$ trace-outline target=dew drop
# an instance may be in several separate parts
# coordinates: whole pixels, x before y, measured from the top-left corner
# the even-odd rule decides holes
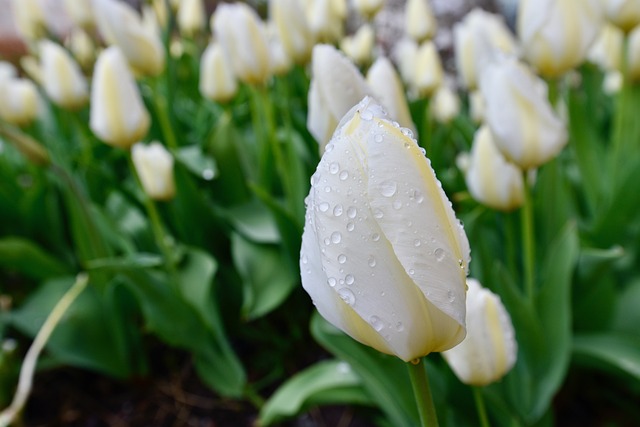
[[[380,235],[377,233],[373,233],[371,237],[374,242],[376,242],[380,240]]]
[[[337,259],[340,264],[344,264],[347,260],[347,259],[346,255],[342,254],[340,254]]]
[[[436,258],[436,260],[440,262],[444,260],[445,254],[444,250],[441,248],[437,248],[434,252],[434,254]]]
[[[415,270],[413,269],[409,269],[408,271],[409,275],[413,275],[415,274]]]
[[[301,259],[301,260],[303,264],[307,264],[308,262],[308,257],[305,255],[303,255]]]
[[[341,242],[342,236],[340,232],[336,231],[331,234],[331,242],[335,244],[337,244]]]
[[[384,328],[384,323],[379,317],[374,315],[369,318],[369,322],[374,329],[379,332]]]
[[[393,208],[396,210],[400,210],[402,207],[402,201],[400,200],[394,200],[392,204]]]
[[[374,217],[374,218],[379,219],[383,218],[384,214],[381,209],[375,209],[373,213]]]
[[[330,193],[332,190],[331,186],[325,186],[324,190],[326,193]]]
[[[336,283],[337,285],[337,280],[333,277],[329,277],[327,281],[327,284],[331,287],[335,287]]]
[[[352,219],[356,217],[357,213],[357,208],[353,206],[352,206],[348,208],[347,212],[347,216]]]
[[[350,232],[354,230],[355,226],[356,225],[352,222],[348,222],[346,226],[347,231],[349,231]]]
[[[341,173],[340,171],[339,178],[340,180],[344,181],[348,178],[349,174],[348,171],[344,170]]]
[[[397,322],[395,326],[397,331],[402,331],[404,330],[404,326],[402,322]]]
[[[362,111],[360,114],[361,118],[366,121],[369,121],[373,119],[373,114],[369,109]]]
[[[380,191],[383,196],[387,197],[391,197],[396,193],[397,189],[397,183],[394,181],[386,181],[380,184]]]
[[[334,145],[333,143],[329,143],[329,145],[328,143],[325,149],[325,152],[330,152],[334,149]]]
[[[375,257],[371,256],[370,256],[368,260],[368,265],[373,268],[374,267],[376,266],[376,261]]]
[[[352,285],[354,283],[355,279],[353,275],[349,274],[348,273],[345,277],[345,283],[348,285]]]
[[[329,167],[329,171],[330,173],[335,175],[336,174],[339,172],[340,168],[339,164],[336,162],[332,162]]]
[[[422,147],[419,147],[421,153],[426,156],[426,149]]]
[[[338,293],[341,299],[347,304],[351,306],[355,305],[355,299],[356,301],[355,294],[350,289],[346,288],[342,288],[338,290]]]
[[[406,128],[402,128],[401,131],[402,134],[410,138],[413,138],[413,133],[410,129]]]
[[[420,247],[421,245],[421,240],[419,239],[415,239],[414,242],[414,247]]]
[[[324,240],[324,244],[327,245],[331,244],[330,243],[330,239],[329,238],[325,238]]]
[[[342,215],[343,213],[343,206],[340,204],[339,204],[334,207],[333,212],[334,216],[338,217]]]
[[[451,290],[450,289],[447,293],[447,297],[449,302],[454,302],[455,300],[455,295],[453,291]]]
[[[329,208],[329,203],[325,202],[323,202],[319,204],[318,207],[321,212],[326,212]]]
[[[382,134],[378,133],[374,135],[374,141],[377,143],[381,143],[383,140],[384,139]]]

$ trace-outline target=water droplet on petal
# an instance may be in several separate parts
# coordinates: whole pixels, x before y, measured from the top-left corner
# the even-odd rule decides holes
[[[373,213],[374,214],[374,218],[379,219],[380,219],[384,217],[384,213],[379,209],[375,209]]]
[[[373,268],[374,267],[376,266],[376,261],[375,257],[371,256],[370,256],[368,260],[368,265]]]
[[[354,283],[355,279],[353,275],[349,274],[348,273],[345,277],[345,283],[348,285],[352,285]]]
[[[377,143],[381,143],[383,140],[384,139],[382,134],[378,133],[374,135],[374,141]]]
[[[400,200],[394,200],[392,204],[393,208],[396,210],[398,210],[402,208],[402,201]]]
[[[361,118],[366,121],[369,121],[373,119],[373,114],[369,109],[362,111],[360,114]]]
[[[349,231],[350,232],[354,230],[355,226],[356,225],[352,222],[348,222],[346,226],[347,231]]]
[[[374,315],[370,317],[369,321],[371,325],[375,330],[379,332],[380,331],[384,328],[384,323],[379,317]]]
[[[340,180],[344,181],[348,178],[349,174],[348,171],[344,170],[341,173],[340,171],[339,178]]]
[[[333,212],[334,216],[338,217],[342,215],[343,211],[343,206],[340,204],[339,204],[334,207]]]
[[[402,331],[404,330],[404,326],[402,322],[397,322],[396,325],[396,330],[398,331]]]
[[[415,270],[413,269],[409,269],[408,271],[409,275],[413,275],[415,274]]]
[[[330,208],[329,203],[325,202],[323,202],[319,204],[318,207],[321,212],[325,212]]]
[[[380,191],[383,196],[387,197],[391,197],[396,193],[397,189],[397,183],[394,181],[386,181],[380,184]]]
[[[420,247],[421,245],[421,240],[419,239],[415,239],[414,242],[414,246],[416,247]]]
[[[444,259],[445,255],[445,253],[443,249],[441,248],[437,248],[434,252],[434,254],[436,258],[436,260],[440,262],[441,261]]]
[[[332,162],[329,167],[329,172],[332,174],[336,174],[339,172],[340,168],[339,164],[336,162]]]
[[[455,300],[455,295],[453,291],[451,290],[450,289],[447,293],[447,297],[449,302],[454,302]]]
[[[331,238],[332,243],[336,244],[340,243],[342,237],[341,233],[336,231],[337,232],[332,233]]]
[[[347,212],[347,216],[352,219],[356,217],[357,213],[357,208],[352,206],[348,208]]]
[[[337,259],[340,264],[344,264],[347,260],[347,259],[346,255],[342,254],[340,254]]]
[[[327,284],[331,287],[335,287],[336,283],[337,285],[337,280],[333,277],[329,277],[327,280]]]
[[[308,262],[308,257],[305,255],[303,255],[301,259],[301,260],[303,264],[307,264]]]
[[[373,233],[371,237],[374,242],[376,242],[380,240],[380,235],[377,233]]]
[[[338,290],[338,293],[341,299],[347,304],[351,306],[355,305],[355,299],[356,301],[355,294],[350,289],[346,288],[342,288]]]

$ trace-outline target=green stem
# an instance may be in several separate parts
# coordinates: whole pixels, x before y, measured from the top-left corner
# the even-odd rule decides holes
[[[532,301],[535,293],[535,279],[534,274],[535,258],[534,235],[533,212],[533,203],[531,195],[531,190],[527,178],[527,171],[523,171],[524,189],[524,203],[521,209],[521,221],[522,233],[523,255],[524,277],[525,288],[529,301]]]
[[[414,395],[418,409],[422,427],[438,427],[438,422],[435,408],[429,384],[425,365],[422,358],[420,358],[407,364],[409,371],[412,386]]]
[[[166,143],[169,148],[173,150],[177,149],[178,147],[177,139],[172,126],[168,107],[167,98],[163,96],[160,86],[161,81],[160,78],[153,78],[152,96],[156,109],[156,111],[160,127]]]
[[[636,120],[635,114],[630,114],[631,101],[633,96],[627,70],[628,57],[627,53],[629,44],[629,36],[625,33],[621,56],[622,60],[621,67],[621,71],[623,79],[622,87],[617,95],[616,104],[613,133],[612,137],[613,141],[613,153],[610,167],[612,179],[612,184],[616,183],[618,173],[624,160],[626,139],[630,136],[629,129],[633,127]]]
[[[481,427],[490,427],[490,424],[487,415],[484,399],[481,388],[479,387],[472,387],[475,402],[478,413],[479,418]]]

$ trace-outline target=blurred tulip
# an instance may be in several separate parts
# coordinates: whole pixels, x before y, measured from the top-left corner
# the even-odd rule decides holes
[[[613,95],[618,93],[622,89],[623,83],[623,77],[621,72],[613,70],[615,71],[610,71],[605,74],[603,82],[603,91],[608,95]]]
[[[524,56],[528,62],[544,76],[553,77],[560,75],[579,65],[585,58],[589,48],[597,36],[602,24],[602,16],[597,0],[522,0],[519,4],[517,26]]]
[[[95,62],[96,50],[94,43],[90,36],[83,30],[79,28],[74,28],[67,39],[66,45],[82,69],[86,70],[90,70]]]
[[[362,16],[369,20],[373,19],[374,16],[381,10],[384,5],[384,0],[354,0],[353,3],[354,7],[358,12]]]
[[[430,97],[442,83],[444,77],[444,73],[439,55],[433,42],[427,41],[420,46],[417,53],[413,81],[413,86],[421,97]]]
[[[236,74],[241,81],[252,84],[262,84],[269,76],[270,58],[268,41],[264,25],[255,11],[245,3],[235,3],[231,4],[221,3],[212,18],[212,25],[214,34],[218,42],[223,46]]]
[[[12,0],[12,6],[15,25],[22,36],[28,40],[35,40],[45,35],[46,33],[46,23],[45,14],[40,0]]]
[[[451,88],[446,85],[442,85],[437,90],[431,100],[430,109],[432,116],[440,123],[447,124],[460,114],[460,101],[458,96]]]
[[[308,108],[307,127],[320,146],[320,152],[324,151],[325,146],[331,137],[340,119],[356,104],[365,96],[371,94],[371,90],[354,64],[335,48],[329,45],[316,45],[313,50],[312,59],[312,78],[308,98]]]
[[[483,67],[492,61],[494,55],[499,54],[514,55],[517,51],[517,43],[501,16],[489,13],[477,8],[467,14],[462,21],[454,25],[453,31],[456,68],[464,86],[472,90],[476,88],[478,79]]]
[[[16,68],[10,63],[5,61],[0,60],[0,84],[6,79],[11,79],[16,78],[18,73],[17,72]]]
[[[271,0],[269,3],[269,10],[270,18],[274,23],[283,46],[288,55],[298,64],[305,64],[310,58],[314,42],[312,34],[306,19],[302,5],[300,0]]]
[[[140,15],[127,3],[116,0],[92,0],[98,29],[109,45],[117,45],[125,56],[130,65],[136,72],[149,76],[157,76],[163,71],[165,59],[164,47],[157,32],[144,25]]]
[[[345,37],[340,44],[340,47],[343,52],[357,64],[362,66],[370,63],[372,56],[375,43],[375,35],[373,27],[369,24],[365,24],[360,26],[356,33],[351,36]]]
[[[94,14],[91,0],[63,0],[64,6],[66,12],[69,17],[77,27],[85,28],[89,28],[93,26],[95,22],[94,19]]]
[[[307,0],[306,14],[309,27],[316,41],[328,43],[334,42],[342,38],[344,30],[344,12],[341,7],[342,5],[341,0]]]
[[[610,24],[606,24],[602,26],[598,36],[588,52],[588,59],[592,62],[596,64],[604,70],[620,70],[622,63],[622,59],[624,40],[624,33],[618,28]]]
[[[273,75],[283,75],[289,72],[293,66],[291,58],[287,54],[275,28],[276,27],[268,27],[268,31],[269,53],[270,58],[269,67],[269,73]]]
[[[409,85],[413,84],[416,67],[416,58],[419,46],[412,38],[402,38],[396,45],[393,50],[393,58],[398,67],[401,76],[404,82]]]
[[[625,71],[628,78],[632,81],[640,81],[640,25],[631,31],[628,37],[626,70]]]
[[[390,60],[384,57],[379,57],[369,69],[366,78],[376,99],[385,107],[391,118],[398,121],[401,126],[408,128],[415,132],[415,126],[412,119],[407,101],[402,83]]]
[[[90,127],[95,134],[107,144],[126,149],[145,136],[150,124],[150,118],[142,100],[137,86],[127,64],[125,57],[118,47],[113,46],[103,51],[96,62],[91,91],[90,120]]]
[[[4,76],[6,77],[0,79],[0,119],[12,124],[21,126],[26,125],[34,121],[38,114],[38,91],[34,83],[31,80]]]
[[[436,177],[432,168],[415,140],[408,136],[408,130],[397,127],[387,119],[384,110],[367,97],[345,115],[324,154],[312,179],[312,186],[306,201],[307,211],[301,251],[300,266],[303,286],[323,317],[358,341],[385,353],[394,355],[405,361],[410,361],[430,353],[447,350],[460,342],[465,336],[465,286],[469,255],[469,246],[465,233]]]
[[[465,178],[469,191],[474,199],[481,203],[494,209],[505,211],[511,211],[521,206],[524,201],[524,184],[521,170],[506,160],[500,151],[495,145],[490,129],[485,125],[476,131],[473,142],[469,159],[468,167],[465,171]]]
[[[468,285],[466,318],[467,334],[464,340],[458,346],[441,353],[458,378],[465,384],[476,386],[484,386],[499,380],[514,366],[517,356],[517,344],[515,337],[514,328],[509,315],[499,297],[488,289],[482,287],[478,281],[470,278],[466,281]]]
[[[238,85],[230,63],[224,51],[220,45],[214,42],[209,44],[202,56],[200,64],[200,79],[199,86],[200,92],[204,97],[216,102],[224,103],[232,99],[236,94],[238,89]]]
[[[478,89],[469,93],[469,113],[472,119],[476,123],[481,123],[484,121],[484,117],[485,103],[481,93]]]
[[[600,0],[606,19],[610,22],[626,32],[631,31],[636,26],[640,25],[640,1],[636,0]]]
[[[49,98],[58,105],[64,108],[71,109],[75,109],[85,104],[88,98],[88,93],[87,82],[78,65],[64,48],[57,44],[48,40],[42,40],[39,45],[40,47],[40,53],[42,76],[42,85]]]
[[[131,151],[132,160],[141,184],[146,194],[152,199],[165,201],[172,199],[175,195],[174,170],[174,160],[172,155],[163,145],[158,142],[153,142],[148,145],[140,143],[133,145]]]
[[[177,24],[181,34],[191,37],[203,31],[205,27],[206,23],[205,9],[203,0],[182,0],[179,5],[177,19]]]
[[[489,65],[483,73],[479,86],[485,101],[485,120],[494,135],[496,145],[507,159],[518,165],[522,169],[536,168],[556,156],[568,141],[568,137],[565,124],[557,116],[549,102],[546,83],[538,77],[528,68],[514,58],[504,58],[502,61]]]
[[[405,11],[405,30],[408,35],[418,42],[423,42],[426,40],[430,39],[435,35],[437,28],[437,24],[429,0],[407,0]]]

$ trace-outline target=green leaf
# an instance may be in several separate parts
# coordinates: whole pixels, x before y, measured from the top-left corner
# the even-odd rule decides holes
[[[614,333],[601,333],[599,334],[585,334],[574,337],[572,349],[574,358],[580,362],[599,369],[607,371],[614,370],[626,377],[629,377],[640,383],[640,337],[636,334]]]
[[[623,291],[619,293],[617,302],[613,317],[612,328],[617,331],[630,333],[634,334],[638,334],[638,325],[640,325],[640,278],[638,278],[630,283]]]
[[[286,260],[277,246],[254,243],[234,233],[231,237],[232,245],[231,251],[235,265],[243,279],[243,316],[251,320],[264,315],[278,307],[291,292],[298,282],[298,275],[288,267]]]
[[[142,269],[162,266],[164,261],[163,257],[156,254],[139,252],[121,257],[113,257],[97,259],[86,262],[86,268],[89,270],[105,270],[113,272],[118,272],[131,269]]]
[[[264,427],[286,418],[292,417],[301,413],[307,408],[318,405],[327,404],[361,404],[370,405],[374,403],[362,389],[360,377],[353,372],[350,366],[345,361],[331,360],[317,363],[292,377],[280,387],[261,409],[259,417],[259,424]],[[345,400],[346,396],[350,400]]]
[[[34,243],[28,240],[18,237],[6,237],[0,240],[0,265],[5,268],[18,271],[25,275],[35,279],[44,279],[64,275],[70,273],[68,267],[47,253]]]
[[[229,208],[226,212],[228,219],[234,226],[236,231],[251,240],[260,243],[280,243],[280,235],[276,223],[273,218],[272,213],[261,203],[254,199],[246,203]]]
[[[217,164],[213,158],[203,153],[201,147],[196,145],[190,145],[192,146],[181,147],[174,152],[176,159],[186,167],[192,173],[202,179],[209,181],[215,178],[218,174]]]
[[[215,314],[216,310],[212,294],[215,274],[218,268],[216,260],[208,253],[196,248],[188,248],[181,263],[179,273],[179,289],[184,299],[196,310],[213,333],[220,333],[223,329],[221,323]]]

